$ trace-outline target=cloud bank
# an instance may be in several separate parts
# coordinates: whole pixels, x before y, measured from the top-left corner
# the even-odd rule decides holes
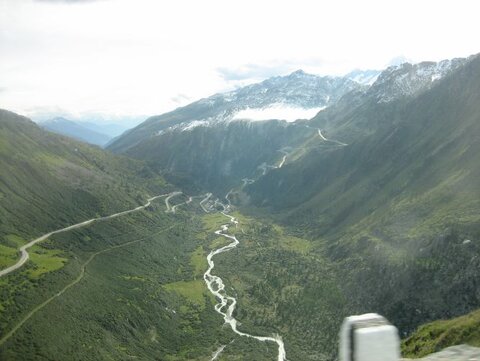
[[[114,119],[159,114],[212,94],[300,69],[310,73],[325,75],[344,74],[356,68],[380,69],[399,53],[417,61],[467,56],[480,51],[477,36],[480,32],[475,1],[463,0],[449,2],[404,0],[401,5],[389,0],[341,0],[325,2],[309,0],[245,0],[238,2],[219,0],[192,0],[170,1],[148,0],[0,0],[0,77],[1,81],[0,104],[5,108],[34,117],[41,113],[61,111],[80,117],[98,114]]]

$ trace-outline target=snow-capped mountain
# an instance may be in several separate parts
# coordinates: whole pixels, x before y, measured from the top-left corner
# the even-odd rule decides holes
[[[335,102],[346,93],[359,87],[356,83],[348,78],[327,76],[321,77],[298,70],[288,76],[279,76],[268,79],[261,83],[251,85],[230,92],[218,94],[199,101],[213,107],[222,104],[224,109],[222,116],[223,120],[247,119],[256,121],[260,120],[277,119],[292,121],[299,119],[308,119],[329,105]]]
[[[159,116],[152,117],[125,134],[109,146],[114,151],[128,149],[144,139],[161,135],[166,132],[173,131],[191,130],[199,126],[210,126],[214,124],[239,120],[247,120],[254,121],[276,119],[290,121],[313,118],[320,110],[335,103],[345,94],[355,89],[361,89],[363,86],[357,82],[346,77],[316,76],[299,70],[286,76],[279,76],[270,78],[260,83],[250,85],[229,92],[216,94]]]
[[[360,84],[369,86],[373,84],[377,79],[381,72],[382,71],[376,70],[363,70],[357,69],[345,75],[345,77],[356,82]]]
[[[403,63],[399,65],[389,67],[380,74],[375,82],[368,90],[368,94],[376,99],[380,103],[389,102],[404,96],[412,96],[420,92],[428,89],[437,81],[447,75],[467,62],[469,59],[459,58],[454,59],[437,62],[422,62],[417,64]]]
[[[218,94],[204,100],[210,102],[214,101],[218,98],[221,98],[227,102],[231,102],[235,104],[235,108],[241,109],[246,108],[262,108],[267,107],[273,104],[285,104],[294,106],[305,109],[326,106],[335,101],[345,93],[357,87],[355,83],[348,78],[340,77],[320,76],[308,74],[301,70],[299,70],[287,76],[279,76],[268,79],[260,83],[247,86],[228,93]]]
[[[412,96],[428,89],[437,81],[465,63],[469,59],[454,59],[437,62],[424,62],[416,64],[404,63],[390,67],[381,72],[374,70],[356,70],[342,77],[320,76],[309,74],[299,70],[286,76],[272,77],[260,83],[250,85],[228,92],[213,95],[167,113],[149,118],[143,123],[121,136],[108,147],[114,151],[122,152],[150,138],[161,136],[167,132],[190,131],[198,127],[209,127],[221,123],[240,120],[259,121],[274,119],[289,121],[300,119],[311,119],[321,110],[335,104],[346,94],[356,90],[368,98],[380,103],[384,103],[406,96]]]
[[[183,125],[184,129],[190,129],[194,126],[206,126],[212,122],[238,120],[248,120],[257,121],[273,119],[292,121],[299,119],[308,119],[329,105],[335,102],[346,93],[359,87],[357,83],[349,79],[341,77],[322,77],[305,73],[301,69],[289,75],[273,77],[262,82],[237,89],[229,92],[216,94],[208,98],[199,100],[198,104],[207,106],[217,110],[214,115],[206,118],[197,118],[193,120],[187,120]]]

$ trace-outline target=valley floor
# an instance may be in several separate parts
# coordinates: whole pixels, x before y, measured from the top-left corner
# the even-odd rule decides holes
[[[322,252],[321,240],[314,241],[304,238],[266,219],[249,216],[231,209],[227,216],[220,211],[231,207],[217,200],[210,194],[193,197],[175,191],[163,201],[154,201],[149,208],[115,218],[52,236],[31,248],[31,260],[20,269],[0,279],[0,360],[86,360],[139,358],[143,360],[161,359],[169,361],[192,360],[200,361],[253,360],[259,361],[276,360],[289,360],[335,360],[338,341],[337,333],[344,317],[375,305],[355,306],[341,287],[342,281],[339,266],[328,260]],[[219,288],[224,290],[223,297],[217,295]],[[34,262],[39,256],[44,258],[42,263]],[[51,263],[57,266],[40,268]],[[235,196],[234,192],[229,192],[229,198]],[[229,217],[232,224],[228,229]]]
[[[229,360],[233,359],[266,360],[284,359],[271,343],[239,336],[245,332],[265,336],[267,340],[280,331],[277,325],[268,325],[271,315],[262,320],[256,316],[257,312],[266,315],[272,311],[271,305],[249,305],[259,290],[252,290],[252,300],[242,299],[250,287],[258,287],[265,277],[256,270],[251,271],[234,261],[251,262],[251,257],[269,251],[273,240],[262,224],[235,213],[235,217],[241,219],[242,225],[232,230],[232,234],[241,237],[241,245],[238,250],[216,256],[216,267],[214,273],[224,276],[226,292],[238,298],[238,310],[228,312],[238,320],[238,327],[241,332],[237,335],[229,328],[222,327],[224,321],[215,311],[215,300],[208,290],[201,276],[208,269],[207,253],[228,244],[229,239],[216,231],[229,221],[223,214],[216,212],[205,214],[202,205],[179,193],[175,193],[164,202],[152,202],[151,208],[83,228],[73,228],[67,232],[56,234],[32,247],[31,259],[43,254],[52,261],[61,256],[63,261],[58,267],[35,273],[39,266],[34,262],[26,262],[24,266],[1,279],[0,330],[1,334],[0,356],[1,360],[39,360],[70,359],[83,360],[131,358],[177,360]],[[284,251],[304,254],[309,247],[307,242],[282,235]],[[299,347],[289,340],[293,361]]]

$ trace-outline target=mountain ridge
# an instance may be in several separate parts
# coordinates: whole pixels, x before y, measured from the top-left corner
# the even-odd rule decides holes
[[[145,185],[148,183],[148,177],[156,178],[154,174],[140,162],[111,155],[94,146],[88,145],[65,136],[55,134],[44,130],[28,118],[0,109],[0,158],[2,170],[2,180],[1,189],[3,202],[1,211],[2,215],[0,226],[0,232],[5,232],[4,227],[9,228],[8,224],[24,225],[26,235],[30,232],[27,219],[43,219],[42,232],[54,228],[63,217],[57,219],[47,212],[43,212],[38,208],[41,203],[50,207],[66,204],[68,208],[60,208],[64,214],[76,219],[90,209],[89,201],[96,203],[101,211],[103,202],[109,203],[112,209],[120,209],[135,203],[135,199],[146,190],[131,189],[132,194],[116,202],[113,189],[117,187],[126,189],[126,182],[135,178],[140,181],[143,172]],[[72,202],[70,206],[62,201],[65,197]],[[119,168],[123,171],[125,175],[119,175]],[[18,193],[19,186],[25,190]],[[22,220],[13,222],[13,217]],[[37,180],[31,185],[32,178]]]
[[[50,131],[63,135],[71,137],[78,140],[103,147],[113,138],[103,133],[93,130],[82,124],[77,122],[72,121],[62,117],[57,117],[49,120],[43,121],[39,123],[40,126]]]
[[[260,83],[249,85],[236,90],[224,93],[218,93],[167,113],[149,118],[138,126],[128,131],[109,145],[108,149],[117,152],[124,152],[133,147],[144,139],[153,137],[163,130],[184,123],[188,124],[193,121],[207,121],[218,122],[232,119],[238,111],[246,109],[260,109],[275,104],[294,105],[299,108],[307,109],[312,108],[321,108],[334,101],[350,90],[361,86],[357,83],[347,78],[337,77],[321,77],[298,71],[289,75],[270,78]]]

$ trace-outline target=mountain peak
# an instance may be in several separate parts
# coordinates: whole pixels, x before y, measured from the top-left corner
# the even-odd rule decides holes
[[[259,83],[252,84],[224,93],[218,93],[167,113],[149,118],[144,122],[109,145],[109,149],[121,152],[133,147],[143,139],[160,135],[168,129],[172,131],[191,129],[195,126],[203,126],[240,119],[259,120],[268,120],[273,118],[292,121],[311,117],[324,108],[333,104],[350,91],[361,88],[360,84],[344,77],[320,76],[306,73],[300,69],[288,75],[271,77]]]
[[[395,57],[390,60],[387,65],[387,67],[395,66],[399,66],[405,63],[413,63],[411,60],[406,57],[402,55]]]
[[[86,142],[92,144],[103,146],[112,138],[107,135],[89,128],[83,124],[61,117],[55,117],[55,118],[38,123],[43,128],[53,132],[74,138],[78,140]]]
[[[305,70],[300,69],[299,69],[295,71],[290,74],[290,76],[301,76],[310,75],[308,74],[304,71]]]
[[[356,82],[357,83],[370,86],[371,85],[376,81],[381,72],[382,71],[376,70],[369,70],[355,69],[349,73],[345,75],[345,77]]]
[[[467,59],[461,58],[455,58],[457,59],[445,60],[438,62],[427,61],[415,64],[404,62],[398,65],[394,65],[389,67],[380,74],[375,82],[371,87],[368,92],[380,102],[388,102],[404,96],[411,96],[430,88],[432,84],[466,63]]]

